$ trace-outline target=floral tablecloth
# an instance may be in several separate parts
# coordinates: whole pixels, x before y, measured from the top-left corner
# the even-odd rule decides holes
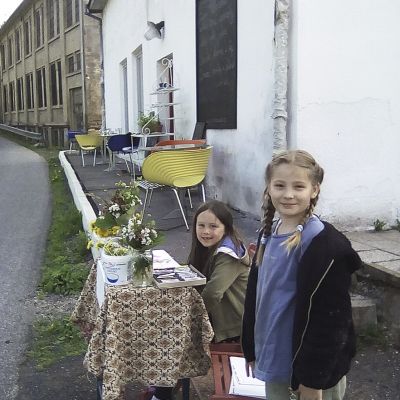
[[[95,267],[93,267],[71,318],[88,334],[89,327],[94,326],[84,363],[87,369],[97,376],[103,378],[103,400],[114,400],[122,398],[124,384],[134,381],[149,385],[174,386],[179,378],[206,375],[210,367],[210,362],[208,346],[213,337],[213,333],[204,304],[198,292],[190,287],[167,289],[162,290],[154,287],[135,288],[131,285],[111,286],[106,287],[105,300],[95,320],[96,308],[95,281]]]

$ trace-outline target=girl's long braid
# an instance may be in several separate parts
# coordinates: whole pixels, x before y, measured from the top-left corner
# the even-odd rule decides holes
[[[304,228],[304,226],[308,220],[312,215],[318,200],[318,193],[317,196],[314,198],[310,200],[310,204],[303,218],[297,228],[295,232],[284,242],[281,244],[286,246],[288,253],[291,249],[296,247],[300,244],[302,232]]]
[[[270,235],[272,230],[273,219],[275,214],[275,208],[272,202],[271,198],[268,193],[268,186],[264,191],[264,202],[261,208],[264,210],[263,223],[263,237]],[[257,254],[256,262],[257,266],[261,265],[265,249],[265,241],[261,240],[259,248]]]

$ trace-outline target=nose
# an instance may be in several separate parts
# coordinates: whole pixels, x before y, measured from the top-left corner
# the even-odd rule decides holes
[[[291,188],[287,188],[284,194],[284,197],[289,199],[294,198],[294,194],[292,189]]]

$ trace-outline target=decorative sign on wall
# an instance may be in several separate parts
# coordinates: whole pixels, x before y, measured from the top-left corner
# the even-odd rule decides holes
[[[206,121],[208,129],[235,129],[237,125],[237,0],[196,0],[196,43],[197,65],[197,121]]]

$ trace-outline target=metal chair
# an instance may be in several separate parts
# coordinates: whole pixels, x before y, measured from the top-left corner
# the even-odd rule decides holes
[[[107,143],[107,147],[109,154],[109,168],[110,170],[115,167],[115,155],[120,154],[127,154],[127,152],[123,149],[128,147],[130,150],[131,142],[130,133],[126,134],[110,136]],[[126,159],[123,158],[125,162],[128,171],[130,174],[130,170]]]
[[[99,135],[94,135],[84,134],[82,135],[75,135],[76,140],[81,150],[82,166],[85,167],[84,158],[84,153],[87,152],[94,152],[93,165],[94,167],[96,164],[96,156],[97,148],[101,148],[101,147],[103,143],[103,138]]]
[[[178,191],[184,188],[184,190],[201,185],[203,202],[205,201],[205,193],[203,184],[212,150],[211,145],[204,148],[194,149],[183,149],[154,152],[144,159],[142,170],[143,180],[138,181],[138,186],[142,188],[146,191],[142,214],[145,214],[146,207],[150,204],[153,190],[167,186],[173,190],[177,199],[181,213],[187,229],[190,230],[187,221],[180,199]],[[190,206],[193,208],[190,196],[189,198]]]
[[[75,130],[77,131],[72,130],[68,130],[67,133],[68,140],[70,145],[69,147],[69,151],[71,151],[73,147],[73,145],[77,143],[75,137],[75,135],[80,135],[85,133],[80,130]]]

